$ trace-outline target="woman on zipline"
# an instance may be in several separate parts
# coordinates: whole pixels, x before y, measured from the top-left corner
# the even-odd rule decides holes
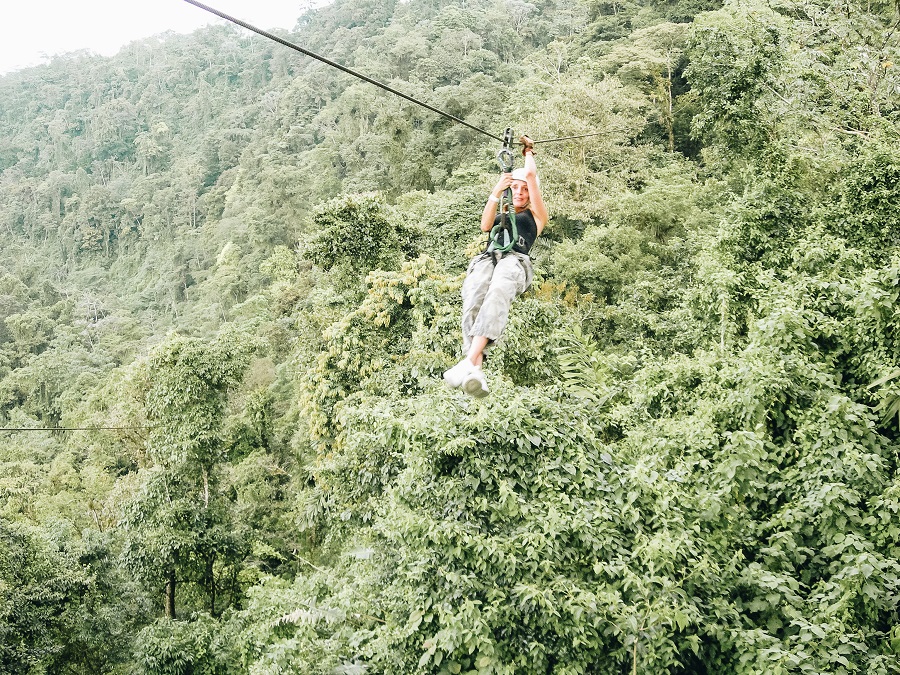
[[[462,317],[463,350],[466,355],[459,363],[444,373],[445,383],[454,388],[461,388],[467,393],[478,398],[486,396],[489,391],[482,367],[485,349],[499,339],[505,328],[512,300],[530,287],[533,275],[529,251],[548,220],[547,208],[542,198],[533,149],[533,142],[526,136],[522,136],[524,168],[503,174],[493,189],[484,208],[481,221],[481,231],[489,232],[501,222],[501,214],[497,213],[497,206],[504,191],[510,186],[518,238],[508,252],[496,251],[493,237],[485,250],[470,262],[462,289],[463,308]]]

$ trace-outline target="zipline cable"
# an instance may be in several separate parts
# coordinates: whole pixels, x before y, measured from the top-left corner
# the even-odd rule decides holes
[[[607,133],[607,131],[601,131],[599,132],[593,132],[584,134],[568,136],[563,137],[539,140],[533,140],[533,144],[557,142],[567,140],[579,139],[584,138],[600,135]]]
[[[457,117],[416,99],[381,82],[373,79],[293,43],[202,3],[195,0],[184,0],[186,2],[226,20],[299,52],[337,69],[378,87],[458,123],[498,141],[502,142],[503,138],[471,124]]]
[[[0,432],[23,432],[46,431],[90,431],[113,430],[144,430],[153,428],[155,427],[26,427],[22,428],[0,428]]]

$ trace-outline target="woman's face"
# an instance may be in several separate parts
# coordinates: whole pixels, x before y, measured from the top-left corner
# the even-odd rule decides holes
[[[511,187],[513,195],[513,207],[520,208],[526,206],[529,201],[529,195],[528,186],[525,181],[516,180],[511,183]]]

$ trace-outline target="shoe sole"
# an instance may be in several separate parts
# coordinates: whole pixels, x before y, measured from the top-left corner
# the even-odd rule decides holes
[[[485,398],[489,393],[486,386],[482,386],[482,383],[478,380],[473,378],[469,380],[462,385],[463,391],[471,396],[475,398]]]

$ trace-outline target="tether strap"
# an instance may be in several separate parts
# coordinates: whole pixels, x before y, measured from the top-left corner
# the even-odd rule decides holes
[[[518,235],[511,187],[507,187],[504,191],[499,204],[500,216],[500,222],[491,229],[488,251],[494,250],[504,253],[512,249],[518,239]],[[498,152],[497,159],[502,173],[511,173],[513,166],[513,156],[511,150],[513,133],[511,128],[507,128],[504,133],[502,149]],[[504,233],[508,233],[510,237],[509,242],[503,242],[499,237]]]
[[[493,250],[503,253],[510,251],[518,241],[518,232],[516,224],[515,208],[512,203],[512,191],[508,187],[504,192],[500,205],[501,211],[501,215],[500,222],[492,228],[490,235],[491,243],[493,246]],[[505,234],[509,234],[509,241],[504,243],[501,238]],[[508,209],[503,211],[505,205]]]

